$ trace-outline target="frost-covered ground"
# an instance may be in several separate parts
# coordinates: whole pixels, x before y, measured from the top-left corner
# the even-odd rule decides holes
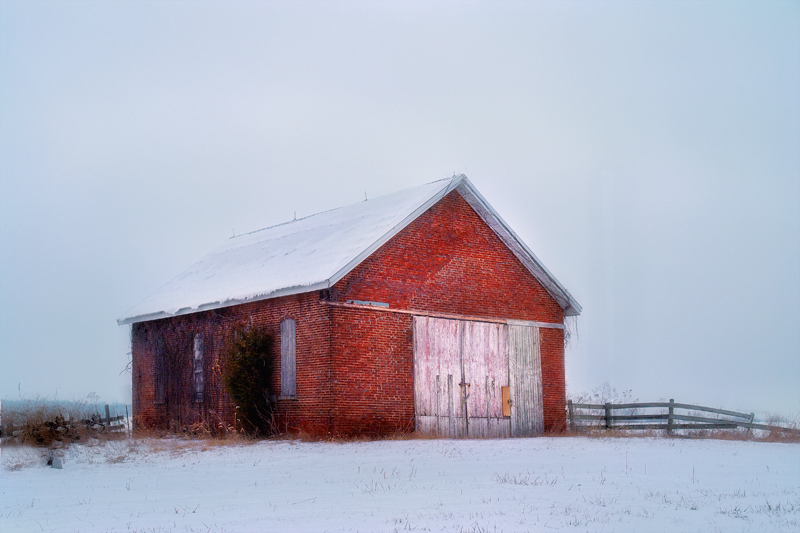
[[[569,531],[731,531],[800,531],[800,444],[649,438],[561,438],[496,440],[419,440],[337,443],[309,443],[285,441],[218,445],[201,441],[140,440],[76,446],[63,451],[63,470],[43,467],[42,451],[8,446],[2,450],[0,477],[0,531],[138,531],[143,532],[224,531],[545,531],[558,528]]]

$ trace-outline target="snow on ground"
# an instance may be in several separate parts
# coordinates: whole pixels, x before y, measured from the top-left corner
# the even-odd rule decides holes
[[[565,530],[602,532],[649,531],[723,532],[800,531],[800,444],[654,438],[559,438],[488,440],[404,440],[344,443],[283,441],[216,445],[213,441],[133,440],[74,446],[62,451],[63,469],[45,468],[41,450],[5,446],[0,457],[0,531],[222,532],[259,531],[422,531],[493,532]]]

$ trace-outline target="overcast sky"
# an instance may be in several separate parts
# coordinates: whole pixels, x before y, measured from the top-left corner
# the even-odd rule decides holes
[[[0,7],[0,396],[81,398],[94,391],[105,401],[129,401],[131,385],[126,367],[130,330],[114,320],[228,237],[302,216],[461,173],[471,181],[584,307],[567,353],[567,387],[575,394],[607,382],[641,400],[667,399],[758,412],[800,414],[800,2],[472,2],[292,2],[1,2]]]

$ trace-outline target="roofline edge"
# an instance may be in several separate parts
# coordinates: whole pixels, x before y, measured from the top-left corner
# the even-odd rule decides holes
[[[456,188],[466,179],[465,175],[461,174],[451,178],[449,184],[438,191],[400,222],[370,245],[338,271],[332,275],[329,281],[331,286],[335,284],[392,238],[399,233],[425,212]]]
[[[543,284],[545,289],[553,296],[562,308],[565,316],[576,316],[580,315],[582,308],[572,295],[544,265],[527,245],[479,192],[465,175],[461,182],[469,194],[473,196],[477,202],[496,222],[499,227],[505,232],[507,237],[517,244],[534,265],[541,271],[541,275],[547,278],[548,283],[540,279],[536,272],[526,265],[529,271]],[[519,257],[518,252],[505,240],[503,235],[495,229],[490,221],[484,219],[487,224],[493,229],[513,253],[525,264],[526,262],[523,257]],[[475,210],[483,220],[483,216],[479,209]],[[469,199],[465,197],[466,201],[472,205]]]
[[[277,290],[267,294],[258,296],[251,298],[227,300],[223,302],[215,302],[207,304],[203,304],[195,308],[188,307],[180,309],[174,313],[159,312],[117,319],[116,321],[119,326],[136,323],[180,316],[212,310],[235,306],[285,296],[310,292],[326,289],[330,287],[330,280],[324,280],[311,285],[296,286]]]

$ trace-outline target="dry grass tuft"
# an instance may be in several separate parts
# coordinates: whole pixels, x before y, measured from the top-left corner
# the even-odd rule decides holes
[[[800,443],[800,433],[776,430],[767,431],[761,430],[751,430],[743,428],[729,429],[721,429],[675,430],[671,436],[664,430],[651,429],[647,430],[628,430],[617,428],[606,430],[599,426],[578,430],[570,430],[560,433],[549,434],[546,436],[559,437],[612,438],[672,438],[695,439],[707,439],[737,441],[772,442]],[[785,419],[781,419],[781,427],[797,430],[797,423],[787,423]],[[771,418],[767,425],[776,425],[777,423]]]
[[[102,430],[102,426],[92,423],[93,418],[99,420],[95,407],[84,401],[76,401],[65,403],[53,403],[39,398],[11,406],[4,405],[0,414],[0,434],[4,445],[28,445],[42,447],[57,447],[74,442],[86,440],[90,438],[115,439],[124,437],[124,435]]]

